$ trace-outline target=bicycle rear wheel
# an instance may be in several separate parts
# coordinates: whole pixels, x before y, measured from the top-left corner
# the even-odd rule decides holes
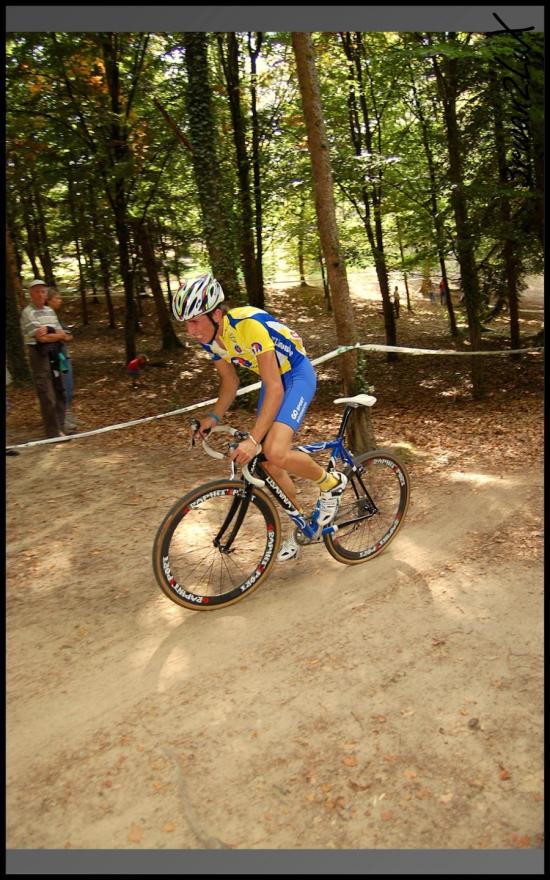
[[[169,512],[159,528],[153,545],[153,569],[159,586],[172,601],[186,608],[205,610],[226,606],[238,601],[255,590],[268,575],[276,558],[280,542],[280,521],[276,510],[270,499],[261,491],[248,489],[244,482],[218,480],[200,486],[179,500]]]
[[[409,477],[403,464],[391,453],[381,450],[374,450],[353,458],[358,471],[347,470],[348,482],[334,523],[339,527],[337,531],[324,537],[325,544],[330,554],[340,562],[347,564],[360,564],[375,557],[385,549],[401,527],[408,507],[410,491]]]

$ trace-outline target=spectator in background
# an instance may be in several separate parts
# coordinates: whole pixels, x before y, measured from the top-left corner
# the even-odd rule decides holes
[[[63,329],[53,309],[46,305],[47,289],[45,282],[35,278],[29,286],[30,303],[22,310],[20,322],[23,338],[27,348],[32,375],[40,406],[46,437],[51,438],[65,435],[64,428],[66,399],[63,384],[56,381],[52,371],[48,350],[45,346],[53,343],[71,341],[72,337]],[[53,331],[48,333],[48,326]]]
[[[440,302],[441,305],[445,305],[447,301],[447,293],[445,280],[442,278],[439,284]]]
[[[65,417],[63,431],[68,434],[73,433],[77,430],[77,424],[74,419],[72,412],[72,407],[74,387],[72,360],[68,349],[64,341],[60,345],[62,354],[65,360],[66,370],[63,375],[66,401]],[[63,303],[62,297],[58,291],[50,288],[48,292],[47,304],[53,309],[58,316],[59,323],[64,331],[68,333],[68,329],[59,318],[59,312]]]
[[[141,368],[146,364],[147,360],[146,356],[140,355],[129,361],[126,368],[128,374],[132,380],[132,387],[135,389],[139,387],[139,380],[141,373]]]

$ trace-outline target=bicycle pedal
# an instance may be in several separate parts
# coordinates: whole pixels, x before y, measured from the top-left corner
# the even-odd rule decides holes
[[[308,538],[304,533],[297,529],[296,529],[294,533],[294,537],[296,541],[299,546],[307,546],[315,544],[318,544],[322,542],[322,534],[317,534],[311,538]]]

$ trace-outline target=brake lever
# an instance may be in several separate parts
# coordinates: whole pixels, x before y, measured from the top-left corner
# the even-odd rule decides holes
[[[193,431],[191,438],[191,448],[196,447],[196,435],[200,428],[200,421],[197,419],[192,419],[191,422],[192,431]],[[212,429],[208,428],[204,431],[204,435],[207,435]]]

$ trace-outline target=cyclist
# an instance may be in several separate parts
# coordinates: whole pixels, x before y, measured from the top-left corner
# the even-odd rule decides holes
[[[173,299],[173,313],[177,320],[185,323],[186,332],[209,352],[220,378],[218,399],[211,412],[201,419],[198,432],[201,437],[221,420],[235,399],[240,381],[234,365],[244,366],[260,376],[261,388],[255,423],[247,438],[240,443],[231,457],[242,466],[255,457],[257,445],[261,443],[266,460],[266,469],[280,486],[297,509],[302,513],[294,484],[288,473],[316,482],[320,490],[319,528],[328,525],[335,517],[342,494],[347,484],[347,476],[337,471],[327,472],[307,454],[291,448],[294,435],[302,421],[316,389],[316,375],[299,335],[267,312],[254,307],[240,307],[229,309],[223,305],[224,294],[221,286],[211,274],[206,274],[182,283]],[[293,536],[284,542],[278,556],[280,562],[298,557],[299,548]]]

